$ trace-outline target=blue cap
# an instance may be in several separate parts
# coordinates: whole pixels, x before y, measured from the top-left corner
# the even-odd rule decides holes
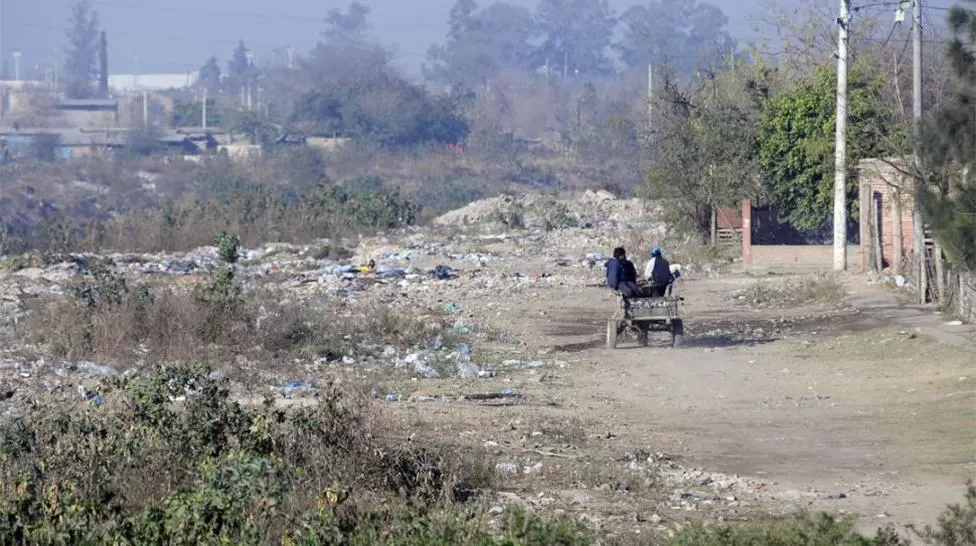
[[[658,247],[656,246],[652,248],[651,253],[652,256],[657,256],[661,255],[661,249]]]

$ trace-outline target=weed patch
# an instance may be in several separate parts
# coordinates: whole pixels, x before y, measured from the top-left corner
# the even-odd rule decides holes
[[[825,275],[791,278],[781,282],[758,281],[748,288],[733,292],[730,297],[735,301],[739,303],[756,307],[784,307],[808,304],[818,304],[827,305],[836,304],[842,300],[844,296],[843,286],[837,277]]]
[[[460,501],[470,501],[470,493],[462,497],[457,492],[487,486],[486,473],[450,449],[433,444],[419,445],[382,441],[381,427],[368,402],[330,386],[320,392],[316,407],[283,411],[269,401],[258,407],[243,407],[232,398],[228,385],[204,367],[157,369],[154,375],[113,380],[97,386],[102,402],[85,409],[63,394],[53,393],[27,413],[0,425],[0,542],[7,544],[111,543],[160,544],[443,544],[590,544],[593,540],[580,525],[564,521],[547,521],[520,511],[513,512],[496,531]]]

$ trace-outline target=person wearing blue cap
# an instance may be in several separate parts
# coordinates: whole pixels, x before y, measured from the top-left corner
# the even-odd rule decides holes
[[[649,280],[651,284],[651,292],[653,296],[662,297],[665,295],[668,286],[672,281],[672,276],[670,264],[663,256],[660,248],[656,246],[651,249],[651,259],[647,262],[644,273],[645,278]]]

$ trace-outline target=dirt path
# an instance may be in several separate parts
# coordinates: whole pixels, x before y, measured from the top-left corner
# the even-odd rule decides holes
[[[803,506],[861,514],[865,529],[880,525],[931,522],[947,503],[960,501],[965,479],[976,473],[976,345],[963,334],[951,333],[932,312],[898,306],[894,295],[849,283],[850,302],[858,308],[824,314],[813,310],[753,311],[738,309],[721,298],[732,286],[749,281],[689,281],[685,289],[689,304],[686,349],[637,349],[632,343],[612,352],[601,347],[607,295],[600,289],[586,290],[553,311],[547,327],[536,324],[536,341],[591,363],[573,374],[566,397],[576,409],[605,423],[621,449],[635,446],[674,453],[710,470],[758,477],[775,484],[768,492],[769,505],[787,509]]]

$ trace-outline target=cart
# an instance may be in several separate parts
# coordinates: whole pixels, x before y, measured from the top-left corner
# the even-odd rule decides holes
[[[641,347],[649,346],[649,332],[670,332],[673,348],[682,346],[684,332],[681,312],[685,298],[671,295],[669,290],[668,295],[661,297],[624,298],[622,294],[615,291],[617,306],[607,325],[607,336],[606,341],[608,349],[615,349],[622,334],[634,335]]]

